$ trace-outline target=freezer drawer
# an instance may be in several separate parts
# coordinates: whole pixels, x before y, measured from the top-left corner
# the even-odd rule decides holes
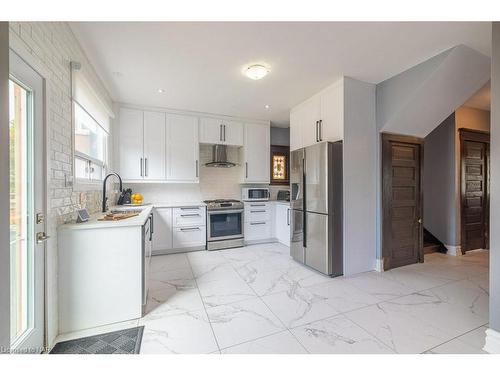
[[[290,241],[290,254],[293,259],[301,263],[305,263],[305,256],[303,243],[304,239],[303,213],[304,211],[296,210],[291,210],[291,218]]]
[[[329,232],[329,216],[327,215],[306,212],[306,233],[305,256],[305,264],[310,267],[322,273],[329,275],[332,273],[332,263],[330,243],[329,238],[334,235]]]

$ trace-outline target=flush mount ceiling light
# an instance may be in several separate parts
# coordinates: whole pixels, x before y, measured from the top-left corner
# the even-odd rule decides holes
[[[265,66],[260,64],[256,64],[254,65],[248,66],[244,72],[245,75],[249,78],[253,80],[259,80],[263,78],[268,74],[270,70]]]
[[[161,88],[159,88],[158,90],[158,94],[159,92],[160,94],[165,92],[165,89]]]
[[[263,107],[266,109],[270,109],[270,105],[268,104],[267,104]]]

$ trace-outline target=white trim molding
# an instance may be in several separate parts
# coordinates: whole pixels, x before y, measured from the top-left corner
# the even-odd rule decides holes
[[[462,254],[460,245],[456,246],[444,244],[447,250],[447,255],[457,256],[461,256]]]
[[[486,331],[486,335],[485,346],[484,344],[483,350],[491,354],[500,354],[500,332],[494,330],[490,328],[489,327]]]
[[[383,261],[383,259],[376,259],[375,262],[375,271],[380,272],[384,272]]]

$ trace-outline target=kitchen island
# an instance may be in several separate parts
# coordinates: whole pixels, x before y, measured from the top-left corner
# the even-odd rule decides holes
[[[90,328],[132,319],[141,318],[147,298],[147,283],[151,252],[151,246],[153,227],[152,206],[141,206],[127,209],[138,211],[137,216],[117,221],[98,221],[105,215],[101,213],[92,216],[88,222],[66,224],[58,227],[59,300],[59,329],[61,333]],[[120,211],[128,210],[121,206]]]

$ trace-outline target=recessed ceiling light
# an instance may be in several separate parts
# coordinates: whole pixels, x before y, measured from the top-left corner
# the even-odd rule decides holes
[[[270,70],[266,66],[259,64],[248,66],[244,73],[247,77],[253,80],[259,80],[263,78],[268,74]]]
[[[266,108],[264,109],[270,109],[270,105],[268,104],[267,103],[264,107]]]
[[[158,91],[158,93],[164,93],[165,91],[165,89],[161,88],[159,88]]]

